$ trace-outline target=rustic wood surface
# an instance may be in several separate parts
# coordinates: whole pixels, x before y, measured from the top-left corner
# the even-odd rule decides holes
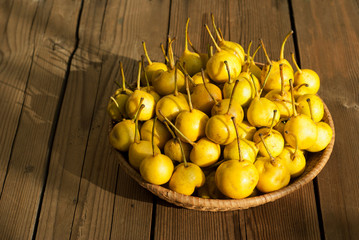
[[[0,112],[0,239],[357,239],[359,235],[359,182],[357,158],[359,154],[358,141],[359,131],[356,125],[359,120],[358,62],[359,50],[359,7],[357,1],[308,1],[296,0],[244,1],[222,0],[215,1],[143,0],[124,1],[104,0],[61,1],[57,0],[41,1],[10,0],[0,2]],[[290,59],[290,51],[295,53],[301,67],[314,69],[321,78],[320,95],[327,104],[335,123],[336,141],[332,156],[319,176],[301,189],[277,201],[246,210],[226,212],[202,212],[179,208],[153,196],[123,172],[108,142],[108,117],[106,111],[108,98],[115,89],[114,80],[120,80],[119,61],[123,62],[127,83],[132,84],[137,74],[138,61],[143,53],[141,42],[145,40],[151,60],[164,61],[159,45],[166,42],[167,36],[176,37],[174,48],[176,58],[181,55],[184,45],[184,33],[187,16],[191,18],[189,31],[191,42],[202,51],[206,51],[210,40],[203,24],[211,26],[210,13],[213,13],[226,39],[238,42],[247,48],[250,41],[256,46],[262,37],[271,58],[278,59],[281,41],[292,28],[294,34],[286,44],[285,57]],[[264,56],[261,52],[256,60],[265,62]]]

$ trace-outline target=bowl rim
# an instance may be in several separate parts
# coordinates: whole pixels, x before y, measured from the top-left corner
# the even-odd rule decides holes
[[[116,152],[116,155],[119,161],[119,164],[123,170],[141,186],[160,198],[179,207],[202,211],[231,211],[252,208],[270,202],[272,202],[289,194],[301,188],[306,184],[312,181],[322,170],[328,161],[333,150],[335,139],[335,131],[333,119],[327,106],[322,98],[324,109],[324,116],[322,120],[328,124],[333,129],[333,135],[331,141],[325,149],[319,152],[313,153],[309,153],[312,158],[310,158],[311,166],[309,163],[308,158],[306,169],[302,175],[292,181],[285,187],[276,191],[242,199],[208,199],[195,196],[189,196],[175,192],[161,185],[155,185],[147,182],[141,177],[140,173],[131,166],[121,152],[115,149],[111,145],[111,149]],[[312,161],[319,158],[315,165]],[[110,131],[113,123],[110,120]]]

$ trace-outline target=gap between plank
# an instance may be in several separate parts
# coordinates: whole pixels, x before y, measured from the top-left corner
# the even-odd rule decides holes
[[[78,48],[79,44],[79,27],[81,19],[84,4],[84,0],[82,0],[81,3],[77,19],[77,23],[75,37],[75,43],[74,48],[69,57],[63,83],[62,84],[58,102],[56,108],[52,126],[49,139],[48,149],[46,155],[47,162],[45,170],[45,175],[43,188],[42,188],[39,201],[38,209],[35,222],[32,239],[35,239],[36,237],[42,206],[45,191],[47,183],[48,176],[52,150],[58,124],[58,122],[63,102],[66,89],[68,84],[68,80],[70,73],[73,58]]]
[[[318,222],[320,234],[321,239],[325,239],[324,227],[323,222],[322,211],[320,201],[319,187],[317,177],[314,177],[312,185],[313,183],[315,197],[315,201],[317,213]],[[294,31],[293,36],[294,46],[295,50],[295,54],[296,60],[299,66],[301,67],[301,61],[299,47],[298,40],[298,36],[296,31],[296,27],[293,8],[292,1],[293,0],[288,0],[288,5],[290,18],[291,26],[292,30]]]

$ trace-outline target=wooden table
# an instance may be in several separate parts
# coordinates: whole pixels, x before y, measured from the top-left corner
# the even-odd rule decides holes
[[[358,148],[359,94],[359,8],[356,0],[334,1],[273,0],[265,1],[174,1],[164,0],[90,1],[56,0],[40,1],[10,0],[0,2],[0,172],[0,239],[241,239],[359,239],[359,205]],[[167,36],[176,37],[174,48],[177,58],[184,48],[184,31],[187,17],[191,18],[189,34],[194,45],[204,52],[210,40],[203,26],[207,22],[211,27],[210,16],[212,11],[226,39],[238,42],[246,48],[252,39],[255,45],[262,38],[272,59],[279,58],[280,42],[292,28],[295,34],[286,43],[285,57],[290,59],[290,52],[295,52],[301,67],[314,69],[321,78],[320,95],[328,106],[334,119],[336,130],[336,142],[331,158],[319,176],[303,188],[277,201],[246,210],[227,212],[200,212],[176,207],[153,196],[123,172],[108,142],[108,117],[106,110],[109,97],[116,87],[113,81],[120,80],[119,61],[124,63],[126,79],[133,82],[137,73],[137,62],[143,52],[141,42],[145,40],[152,60],[164,61],[159,45],[166,42]],[[264,56],[261,51],[256,60],[265,62]]]

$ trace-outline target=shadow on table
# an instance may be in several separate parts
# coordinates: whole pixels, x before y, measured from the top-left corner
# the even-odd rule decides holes
[[[119,168],[118,161],[108,140],[110,118],[107,113],[107,106],[110,97],[118,87],[113,81],[122,81],[119,65],[120,60],[123,64],[127,86],[133,86],[137,78],[138,64],[137,60],[122,56],[115,55],[108,51],[86,46],[78,49],[73,56],[68,75],[65,74],[65,85],[63,96],[56,129],[54,133],[54,143],[52,149],[48,174],[47,185],[45,191],[59,191],[60,199],[73,199],[73,204],[75,205],[90,201],[103,201],[108,197],[113,199],[113,193],[122,198],[152,202],[151,194],[142,194],[146,191]],[[56,65],[56,68],[66,72],[62,65],[55,63],[66,61],[66,57],[72,54],[63,46],[53,42],[51,49],[47,49],[51,52],[52,64]],[[43,64],[45,59],[38,55],[35,59],[35,64],[46,71]],[[94,195],[98,195],[101,199],[95,199]]]

